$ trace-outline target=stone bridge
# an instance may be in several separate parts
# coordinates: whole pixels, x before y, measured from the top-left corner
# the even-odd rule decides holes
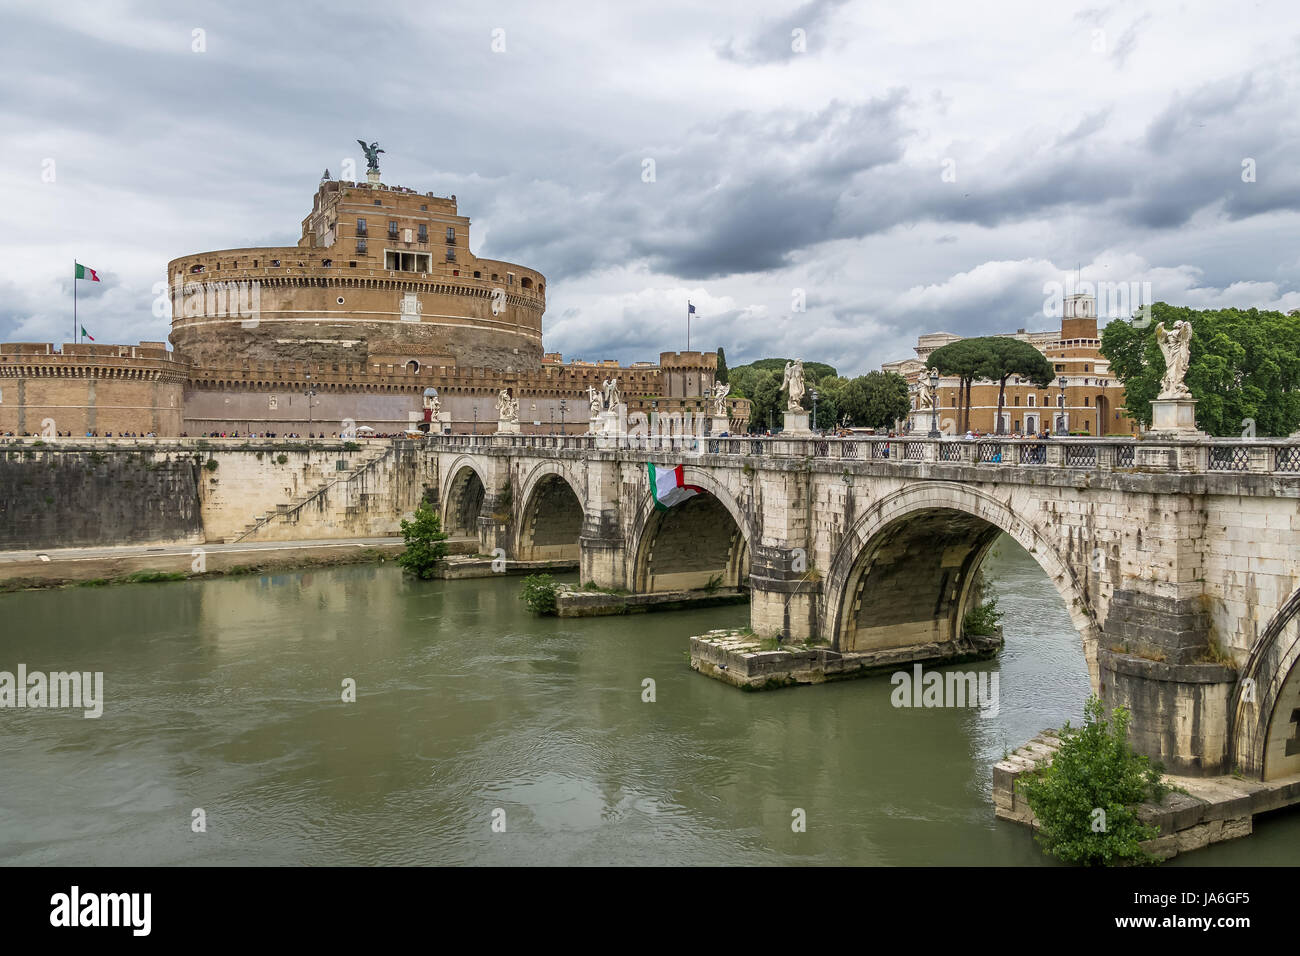
[[[1300,771],[1300,475],[1300,442],[1191,439],[1126,441],[1058,438],[1042,441],[459,435],[428,439],[426,474],[449,532],[476,535],[485,553],[501,547],[511,559],[569,558],[579,561],[583,583],[638,592],[723,585],[749,587],[752,627],[759,635],[828,642],[833,653],[961,642],[963,617],[978,598],[980,564],[1000,534],[1012,536],[1041,566],[1058,590],[1078,632],[1093,685],[1109,705],[1130,708],[1134,743],[1173,772],[1211,774],[1236,770],[1262,780]],[[685,479],[705,492],[665,512],[653,507],[646,462],[684,466]]]

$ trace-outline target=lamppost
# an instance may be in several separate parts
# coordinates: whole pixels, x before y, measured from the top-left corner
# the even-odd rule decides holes
[[[931,409],[931,428],[928,437],[935,440],[941,436],[937,425],[937,405],[938,399],[937,388],[939,381],[939,374],[936,368],[931,368],[929,376]]]
[[[561,415],[561,434],[565,435],[565,415],[567,411],[567,400],[561,399],[559,404]]]
[[[1056,435],[1061,436],[1066,434],[1065,404],[1067,380],[1063,374],[1059,379],[1058,383],[1060,391],[1058,406],[1058,413]]]
[[[473,428],[473,434],[476,435],[477,433],[477,426],[478,414],[477,399],[475,399],[473,409],[473,415],[474,419]]]
[[[312,386],[310,381],[311,377],[310,372],[305,375],[307,387],[305,393],[307,404],[309,435],[312,433],[312,405],[316,392]]]
[[[817,409],[817,403],[819,396],[818,389],[814,388],[809,392],[813,403],[812,416],[812,428],[815,433],[818,426],[816,425],[817,419],[816,415]]]

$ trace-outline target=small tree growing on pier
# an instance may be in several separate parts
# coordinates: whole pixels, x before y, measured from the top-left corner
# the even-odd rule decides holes
[[[415,511],[413,520],[402,520],[400,527],[406,547],[396,562],[407,572],[425,580],[432,578],[438,566],[447,553],[447,534],[441,530],[439,514],[428,505],[423,502]]]
[[[555,615],[557,608],[557,593],[559,589],[557,583],[550,574],[533,574],[523,579],[520,597],[531,611],[540,615]]]
[[[1116,708],[1108,720],[1102,700],[1092,695],[1086,704],[1083,727],[1073,729],[1067,721],[1061,733],[1062,744],[1049,765],[1021,776],[1016,784],[1039,822],[1038,838],[1046,851],[1064,862],[1085,865],[1112,865],[1159,862],[1140,843],[1158,836],[1159,828],[1141,823],[1135,812],[1135,805],[1148,800],[1160,801],[1170,788],[1162,783],[1160,769],[1151,766],[1147,757],[1134,753],[1126,740],[1130,716],[1125,708]]]

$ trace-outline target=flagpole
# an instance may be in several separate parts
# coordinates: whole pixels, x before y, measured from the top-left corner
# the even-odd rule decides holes
[[[74,275],[73,279],[74,293],[74,327],[73,344],[76,344],[78,327],[77,310],[77,300],[76,273],[77,273],[75,256],[74,259]]]
[[[690,352],[690,304],[688,299],[687,322],[686,352]]]

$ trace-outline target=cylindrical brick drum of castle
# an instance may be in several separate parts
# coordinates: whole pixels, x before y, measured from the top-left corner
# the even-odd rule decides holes
[[[469,250],[469,218],[458,215],[455,197],[441,198],[399,187],[328,180],[322,181],[296,247],[231,249],[183,256],[169,262],[173,346],[198,368],[239,366],[249,362],[358,363],[369,367],[390,365],[414,371],[426,366],[474,366],[526,372],[541,368],[545,278],[536,271],[506,262],[476,258]]]

